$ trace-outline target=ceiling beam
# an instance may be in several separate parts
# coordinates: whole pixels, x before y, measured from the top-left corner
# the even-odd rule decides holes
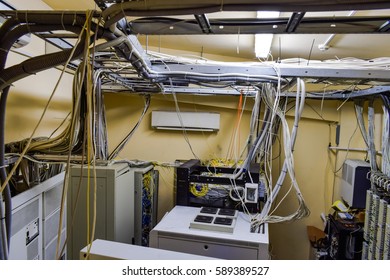
[[[298,34],[378,34],[384,31],[378,28],[389,21],[389,16],[370,16],[350,17],[346,16],[336,17],[304,17],[304,12],[296,13],[291,17],[263,19],[251,18],[236,18],[208,19],[207,22],[201,20],[201,27],[211,33],[216,34],[260,34],[264,33],[269,34],[287,34],[291,33]],[[141,18],[131,21],[132,30],[133,34],[154,35],[195,35],[204,33],[199,27],[198,21],[194,19],[185,19],[162,17],[150,17],[148,18]]]
[[[305,12],[294,12],[291,16],[287,23],[287,25],[285,31],[285,32],[290,33],[291,33],[295,32],[297,28],[301,22],[304,16],[305,16]]]
[[[386,21],[381,27],[380,25],[379,32],[389,32],[390,30],[390,20],[388,21]]]
[[[243,12],[246,11],[273,11],[288,12],[303,11],[307,12],[312,11],[333,11],[390,9],[390,1],[386,0],[323,0],[319,1],[305,0],[296,1],[276,0],[271,1],[267,0],[262,1],[256,0],[234,0],[226,2],[218,0],[190,1],[176,0],[167,0],[163,1],[159,0],[137,1],[123,0],[96,0],[99,2],[111,3],[112,5],[103,11],[103,17],[105,21],[105,27],[108,27],[127,16],[133,16],[137,17],[146,16],[169,16],[216,13],[223,11]]]
[[[198,14],[194,15],[197,22],[201,29],[203,33],[208,34],[213,33],[210,23],[206,15],[204,14],[196,15]]]

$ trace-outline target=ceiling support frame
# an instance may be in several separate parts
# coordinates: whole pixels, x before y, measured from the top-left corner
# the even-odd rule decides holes
[[[199,14],[201,15],[195,14],[194,16],[200,27],[203,33],[208,34],[213,33],[213,30],[211,28],[210,22],[205,14]]]
[[[301,22],[305,15],[305,12],[294,12],[291,16],[287,23],[286,29],[284,30],[288,33],[292,33],[295,32],[297,28]]]

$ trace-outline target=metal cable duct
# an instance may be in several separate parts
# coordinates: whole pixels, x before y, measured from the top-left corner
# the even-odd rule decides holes
[[[117,47],[117,49],[120,53],[120,55],[128,60],[142,77],[149,80],[154,83],[160,83],[169,82],[173,78],[177,78],[183,81],[194,83],[201,81],[212,82],[230,82],[246,84],[250,83],[269,82],[277,83],[280,77],[264,75],[244,75],[237,73],[220,74],[216,75],[208,73],[185,72],[177,71],[168,71],[162,72],[154,71],[148,64],[144,57],[139,52],[130,39]],[[281,79],[282,83],[287,83],[287,80]],[[131,38],[132,34],[128,37]]]
[[[124,2],[112,5],[103,11],[103,17],[105,20],[105,27],[110,26],[118,21],[126,15],[131,16],[162,16],[204,14],[225,11],[258,11],[262,10],[273,11],[290,12],[325,11],[356,10],[364,10],[383,9],[390,8],[390,2],[386,0],[354,0],[327,0],[314,2],[310,0],[277,0],[273,1],[245,0],[208,0],[190,1],[170,0],[166,1],[156,0],[150,0],[146,1],[134,1]]]

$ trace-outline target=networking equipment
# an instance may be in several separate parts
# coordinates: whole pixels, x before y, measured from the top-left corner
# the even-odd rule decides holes
[[[260,168],[259,164],[252,164],[249,170],[245,171],[242,175],[235,179],[232,179],[232,175],[237,172],[237,168],[231,167],[217,167],[202,165],[200,161],[195,159],[191,159],[181,164],[176,169],[176,205],[201,207],[203,206],[230,209],[240,209],[242,200],[245,204],[246,208],[250,211],[254,213],[260,212],[260,203],[265,201],[265,184],[260,178]],[[232,190],[234,184],[234,192]]]
[[[157,205],[157,174],[151,164],[145,167],[130,167],[128,163],[115,163],[110,165],[97,166],[88,172],[87,166],[72,166],[70,173],[70,182],[67,199],[68,203],[68,255],[70,259],[78,259],[81,249],[88,245],[87,228],[92,236],[93,215],[96,214],[96,223],[94,235],[95,238],[130,244],[134,244],[148,246],[149,232],[156,223]],[[96,194],[94,190],[94,180],[96,172]],[[94,211],[94,203],[96,199],[96,213]],[[89,211],[87,207],[89,199]],[[87,190],[89,185],[89,195]]]

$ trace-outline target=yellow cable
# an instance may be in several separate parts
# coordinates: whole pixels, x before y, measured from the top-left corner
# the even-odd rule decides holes
[[[149,200],[150,200],[153,194],[153,191],[152,186],[153,180],[151,172],[150,172],[143,174],[143,184],[145,191],[146,189],[146,194]]]
[[[208,186],[207,184],[202,184],[202,187],[199,191],[196,187],[198,186],[195,184],[191,184],[190,188],[190,192],[194,195],[198,197],[204,197],[208,192],[209,191]]]
[[[87,126],[86,124],[87,130],[87,170],[88,174],[87,179],[87,230],[87,235],[88,253],[90,249],[91,240],[90,233],[91,235],[90,228],[90,181],[91,157],[91,134],[90,119],[91,115],[90,106],[90,90],[89,92],[90,84],[90,70],[91,72],[89,58],[90,53],[88,48],[87,53],[85,59],[86,59],[87,79],[87,87],[86,91],[87,99],[86,97],[87,103],[87,107],[86,118]],[[90,30],[89,21],[88,23],[88,27],[87,31],[89,35]]]
[[[68,125],[65,132],[60,135],[66,135],[66,133],[70,132],[69,137],[70,141],[69,142],[68,155],[67,166],[67,170],[65,176],[64,184],[61,201],[60,212],[59,224],[57,236],[58,236],[57,240],[56,249],[56,259],[60,258],[65,248],[67,242],[67,238],[65,239],[63,247],[60,252],[61,236],[61,227],[63,218],[63,214],[65,203],[65,199],[67,195],[69,177],[70,159],[72,143],[74,132],[70,130]],[[65,65],[62,73],[52,94],[53,95],[62,77],[62,74],[65,70],[67,65],[69,64],[70,60],[73,55],[74,51],[79,44],[83,34],[84,34],[87,23],[88,17],[82,29],[76,42],[72,52],[68,60]],[[24,154],[29,149],[32,137],[33,137],[35,130],[34,131],[27,144],[25,147]],[[72,128],[75,120],[73,117],[71,120],[71,126]],[[37,128],[41,122],[39,121],[36,127]],[[23,154],[19,157],[22,158]],[[11,171],[10,175],[13,173]],[[50,102],[50,98],[48,103]],[[77,108],[77,104],[75,107]],[[73,219],[72,224],[73,226]]]
[[[86,199],[87,199],[86,203],[87,211],[87,244],[90,244],[90,189],[90,165],[91,151],[91,147],[90,143],[91,139],[90,125],[89,120],[90,114],[89,105],[90,107],[89,96],[89,78],[90,72],[89,59],[88,59],[90,54],[89,51],[89,47],[86,51],[85,59],[86,61],[86,65],[85,65],[87,72],[87,90],[86,95],[87,93],[87,107],[86,118],[87,126],[86,124],[87,130],[87,195]],[[86,40],[89,40],[90,30],[89,20],[88,19],[86,30],[87,28],[87,32],[88,36],[86,36]]]
[[[88,77],[87,86],[87,104],[88,108],[87,113],[88,127],[87,125],[88,146],[89,150],[93,152],[92,157],[88,157],[88,163],[92,162],[93,172],[93,186],[94,184],[93,193],[93,214],[92,223],[91,238],[90,236],[91,243],[88,243],[87,250],[87,259],[89,256],[92,245],[92,241],[94,240],[96,225],[97,200],[97,188],[96,163],[96,151],[92,142],[94,138],[92,136],[92,128],[94,117],[92,108],[94,104],[93,103],[94,98],[93,97],[93,69],[90,60],[89,62],[90,56],[89,49],[88,47],[87,66],[87,79]],[[92,58],[94,54],[94,51],[92,51]],[[90,34],[90,25],[88,31]],[[95,44],[96,40],[94,40],[94,44]],[[90,14],[92,15],[93,10]]]

